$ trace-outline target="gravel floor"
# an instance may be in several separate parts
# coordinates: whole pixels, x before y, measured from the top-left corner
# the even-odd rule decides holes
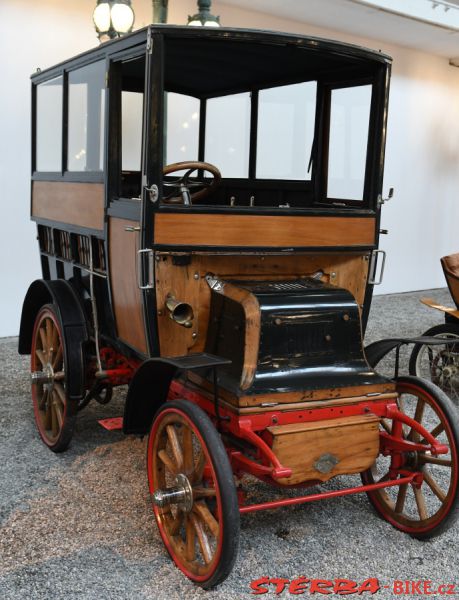
[[[223,600],[250,597],[250,581],[264,576],[294,579],[300,576],[322,579],[348,578],[360,582],[370,577],[378,578],[382,586],[391,585],[394,580],[432,580],[433,584],[456,583],[459,591],[457,550],[459,528],[457,524],[440,537],[426,543],[415,540],[397,531],[374,514],[365,496],[361,495],[243,516],[239,558],[231,576],[216,590],[205,592],[191,584],[173,565],[160,539],[151,515],[145,475],[145,442],[125,437],[119,432],[106,432],[98,424],[96,419],[121,415],[125,390],[118,390],[111,404],[105,407],[91,404],[79,417],[73,442],[66,454],[54,455],[39,440],[34,425],[28,382],[28,358],[16,355],[16,338],[0,339],[0,600],[147,599],[217,598]],[[385,337],[420,334],[429,327],[442,322],[442,315],[419,304],[419,298],[427,294],[446,304],[450,302],[446,289],[429,292],[376,297],[373,304],[366,342]],[[260,484],[253,487],[252,493],[261,500],[268,497],[266,487]],[[393,591],[383,588],[376,596],[380,598],[395,598]],[[358,480],[346,477],[339,485]],[[275,597],[273,586],[265,597]],[[285,591],[279,597],[294,597]]]

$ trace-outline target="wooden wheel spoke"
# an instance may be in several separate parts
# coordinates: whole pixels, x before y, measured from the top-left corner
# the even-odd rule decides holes
[[[44,387],[41,399],[39,401],[39,410],[43,411],[48,400],[49,394],[48,388],[46,387]]]
[[[62,428],[64,420],[64,416],[62,406],[59,399],[57,394],[54,394],[54,399],[53,397],[54,405],[54,409],[60,430]]]
[[[419,515],[421,520],[425,520],[428,518],[428,514],[424,495],[421,488],[414,486],[413,485],[413,489],[415,497],[417,507]]]
[[[192,521],[190,517],[186,517],[186,525],[185,529],[186,531],[186,548],[185,546],[186,559],[191,562],[195,560],[196,554],[196,549],[195,545],[196,539],[196,535],[195,528]]]
[[[46,430],[50,430],[52,427],[52,404],[49,392],[48,395],[46,407],[46,410],[43,425]]]
[[[183,430],[183,435],[182,439],[183,447],[183,454],[184,468],[185,474],[190,474],[193,472],[194,468],[193,439],[193,434],[190,428],[184,425]]]
[[[48,348],[47,341],[46,331],[45,331],[44,327],[40,326],[39,331],[42,347],[43,352],[46,353]]]
[[[381,477],[378,481],[377,483],[379,483],[383,482],[388,481],[390,477],[389,473],[387,473]]]
[[[183,457],[183,453],[177,433],[176,428],[172,425],[167,425],[166,429],[168,437],[171,447],[176,463],[177,467],[177,471],[182,471],[184,463]]]
[[[205,532],[202,524],[195,514],[192,513],[189,517],[192,523],[196,533],[201,551],[204,560],[206,564],[210,563],[212,559],[212,552],[209,540],[207,535]]]
[[[55,356],[53,360],[52,366],[54,370],[59,366],[61,361],[62,361],[63,355],[62,345],[59,345],[58,349]]]
[[[205,454],[202,448],[200,448],[199,456],[198,457],[195,468],[193,478],[193,482],[200,482],[202,479],[205,466],[207,461],[206,458]]]
[[[424,413],[425,405],[425,401],[420,398],[418,398],[414,416],[413,418],[417,423],[421,424]],[[419,433],[412,428],[407,439],[410,441],[419,441],[420,437]]]
[[[177,535],[179,531],[182,524],[183,518],[183,514],[180,510],[176,515],[175,519],[171,514],[170,518],[169,531],[172,536],[173,536]]]
[[[426,483],[441,502],[444,502],[447,496],[446,491],[445,493],[434,479],[429,473],[425,471],[423,475],[424,475],[424,480]]]
[[[390,422],[386,419],[382,418],[380,422],[382,427],[383,427],[388,434],[391,434],[391,427]]]
[[[441,433],[444,431],[444,426],[442,422],[440,422],[435,428],[430,431],[431,435],[435,438]],[[426,439],[424,437],[421,441],[420,439],[420,443],[426,443]]]
[[[53,436],[57,436],[59,432],[59,427],[56,409],[55,404],[55,403],[52,398],[49,403],[51,415],[51,428],[52,434]]]
[[[52,361],[52,356],[56,353],[58,345],[59,339],[57,327],[53,326],[52,329],[50,344],[49,353],[49,359],[51,363]]]
[[[171,458],[170,458],[165,449],[163,449],[158,452],[158,456],[162,462],[170,472],[174,475],[176,475],[178,471],[176,466]]]
[[[57,383],[55,383],[54,386],[54,390],[56,391],[58,399],[62,402],[63,406],[64,404],[65,406],[66,396],[65,392],[61,384]]]
[[[402,484],[399,488],[395,508],[395,512],[398,514],[402,513],[405,503],[407,493],[408,489],[408,484]]]
[[[43,351],[39,349],[37,349],[36,348],[35,353],[42,365],[43,366],[45,366],[47,364],[46,357]]]
[[[195,499],[200,498],[208,497],[212,497],[216,496],[216,492],[215,488],[209,488],[201,486],[197,486],[199,487],[193,487],[193,496]]]
[[[50,360],[50,349],[52,345],[52,334],[53,326],[52,322],[49,318],[45,320],[46,334],[46,347],[47,359]]]
[[[418,459],[421,464],[433,464],[441,466],[450,467],[452,466],[452,461],[448,459],[436,457],[429,455],[421,454]]]
[[[201,501],[195,503],[193,507],[193,511],[198,515],[207,526],[215,538],[218,538],[220,529],[218,522],[210,511],[205,502]]]

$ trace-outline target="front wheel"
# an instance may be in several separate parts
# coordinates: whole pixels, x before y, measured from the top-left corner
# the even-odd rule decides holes
[[[414,375],[431,381],[439,387],[452,399],[455,404],[459,406],[459,324],[453,323],[446,323],[434,327],[426,331],[423,335],[430,337],[441,337],[458,340],[458,344],[444,344],[435,345],[415,344],[409,362],[409,371],[411,375]]]
[[[368,497],[379,515],[397,528],[419,539],[425,539],[437,536],[452,525],[459,516],[459,473],[458,469],[459,427],[459,416],[456,409],[448,397],[432,383],[415,377],[401,377],[396,380],[398,395],[398,409],[426,428],[438,442],[449,447],[449,452],[435,457],[428,451],[403,452],[404,470],[422,473],[422,485],[407,484],[376,490],[368,493]],[[390,457],[380,455],[372,468],[362,474],[363,484],[370,484],[389,480]],[[426,444],[419,433],[403,424],[403,438],[416,443]],[[381,425],[386,431],[391,432],[390,421],[383,419]]]
[[[153,509],[160,534],[167,549],[175,563],[187,577],[207,590],[222,582],[231,572],[237,553],[239,539],[240,519],[236,490],[232,471],[225,448],[217,431],[207,415],[197,406],[185,400],[174,400],[164,404],[157,413],[151,428],[147,449],[147,468],[150,492],[153,502]]]

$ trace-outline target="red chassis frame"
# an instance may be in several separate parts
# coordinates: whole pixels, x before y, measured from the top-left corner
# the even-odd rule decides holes
[[[239,494],[240,513],[245,513],[314,501],[376,490],[410,483],[419,488],[423,481],[423,473],[403,469],[403,453],[417,451],[429,451],[435,456],[448,453],[448,447],[440,443],[420,424],[399,410],[392,397],[381,400],[367,400],[347,406],[306,409],[284,412],[276,410],[261,413],[240,416],[219,405],[217,416],[214,402],[200,393],[190,389],[178,381],[172,381],[169,391],[168,400],[183,398],[196,404],[212,418],[222,435],[230,439],[225,443],[232,467],[235,475],[250,474],[275,486],[286,487],[302,487],[300,486],[280,486],[277,480],[291,475],[293,471],[281,464],[267,443],[259,433],[265,431],[269,426],[319,421],[336,418],[370,414],[392,421],[391,432],[380,431],[380,454],[391,457],[391,462],[388,480],[343,489],[249,505],[244,504],[243,494]],[[106,380],[114,386],[129,383],[135,370],[139,365],[108,348],[103,348],[104,358],[108,368],[104,373]],[[231,444],[231,438],[241,440],[251,445],[253,449],[253,459],[245,455]],[[419,434],[423,443],[411,441],[403,437],[403,424],[407,425]]]

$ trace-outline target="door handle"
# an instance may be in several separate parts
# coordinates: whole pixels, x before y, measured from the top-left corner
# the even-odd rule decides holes
[[[141,230],[140,226],[126,226],[125,229],[126,232],[139,232]]]
[[[143,290],[147,290],[154,289],[154,258],[152,249],[147,248],[145,249],[139,249],[137,252],[137,263],[138,281],[138,285],[139,289]],[[144,254],[147,254],[148,262],[148,271],[147,269],[148,278],[147,282],[143,284],[143,277],[142,258]]]

